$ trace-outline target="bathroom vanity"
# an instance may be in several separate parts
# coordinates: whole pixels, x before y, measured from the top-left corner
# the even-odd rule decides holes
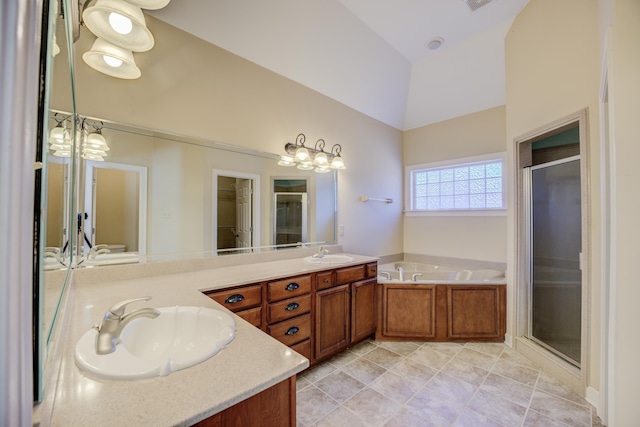
[[[37,416],[41,425],[183,425],[222,426],[243,425],[295,426],[295,376],[310,365],[332,356],[353,343],[373,335],[375,328],[375,308],[376,258],[352,255],[353,261],[349,265],[309,264],[298,258],[212,268],[175,274],[160,274],[164,263],[122,267],[105,267],[75,271],[71,295],[56,337],[59,347],[50,357],[45,395]],[[117,301],[145,295],[153,297],[150,301],[137,303],[135,307],[204,306],[234,313],[236,332],[235,339],[213,357],[189,368],[173,372],[167,376],[128,381],[94,379],[78,368],[74,360],[75,346],[81,336],[102,318],[107,309]],[[137,269],[155,269],[155,276],[125,273]]]
[[[375,319],[377,271],[377,261],[371,261],[358,263],[354,261],[347,266],[336,267],[329,263],[323,265],[323,270],[314,272],[207,292],[208,296],[260,329],[307,358],[313,365],[334,355],[374,334],[376,328]]]

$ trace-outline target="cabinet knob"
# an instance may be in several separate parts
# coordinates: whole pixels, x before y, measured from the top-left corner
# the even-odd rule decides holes
[[[234,294],[230,296],[225,300],[226,305],[227,304],[234,304],[240,302],[244,300],[244,296],[241,294]]]
[[[326,278],[322,281],[325,283],[329,283],[329,279],[327,278]]]
[[[299,328],[295,326],[290,328],[284,334],[288,336],[293,335],[299,332]]]
[[[286,312],[287,311],[292,311],[298,308],[299,308],[299,304],[297,302],[293,302],[289,304],[285,307]]]
[[[298,289],[300,285],[299,284],[295,282],[290,282],[285,288],[285,290],[290,291],[292,291]]]

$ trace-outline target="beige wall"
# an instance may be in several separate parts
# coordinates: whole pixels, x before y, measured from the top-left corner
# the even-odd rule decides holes
[[[143,77],[133,81],[111,78],[88,68],[80,59],[76,63],[76,87],[78,111],[82,114],[164,131],[217,141],[274,153],[281,154],[285,143],[291,141],[302,131],[310,142],[323,137],[328,146],[341,143],[347,169],[339,172],[338,221],[344,228],[344,235],[338,238],[345,250],[366,255],[384,255],[402,252],[402,227],[401,206],[399,202],[386,206],[365,204],[358,201],[359,196],[388,197],[398,201],[402,199],[401,132],[353,110],[329,98],[172,27],[151,17],[147,17],[148,25],[155,37],[156,46],[150,52],[134,55]],[[77,50],[79,56],[90,48],[93,38],[84,28]],[[60,86],[52,95],[52,108],[68,109]],[[200,200],[182,200],[195,206],[202,205],[202,193],[198,190]]]
[[[640,119],[640,86],[637,81],[640,74],[640,3],[636,0],[606,0],[601,2],[607,12],[601,18],[601,35],[613,25],[612,39],[608,56],[610,123],[610,143],[612,147],[612,218],[611,251],[613,255],[611,280],[609,286],[611,300],[610,311],[609,364],[610,368],[609,425],[613,427],[640,425],[640,406],[637,399],[640,380],[640,370],[637,365],[640,352],[640,342],[638,338],[638,303],[640,296],[637,275],[638,255],[640,204],[638,196],[638,160],[640,156]]]
[[[599,85],[598,6],[596,0],[532,0],[515,20],[506,38],[506,88],[507,100],[506,123],[509,158],[513,163],[515,138],[583,109],[587,108],[589,117],[588,135],[590,139],[588,161],[590,188],[590,201],[589,212],[591,218],[589,272],[591,301],[586,301],[590,310],[589,335],[589,348],[583,359],[586,364],[587,386],[599,390],[600,315],[599,310],[600,282],[599,155],[599,115],[598,92]],[[515,264],[516,243],[515,192],[513,186],[509,190],[508,255],[509,275],[508,334],[515,334],[515,280],[513,268]],[[511,174],[515,179],[515,169],[511,163]]]
[[[506,243],[507,223],[506,211],[504,216],[404,216],[404,252],[490,261],[506,262]],[[405,132],[403,148],[403,164],[407,166],[506,151],[505,118],[505,107],[503,106],[463,116]]]

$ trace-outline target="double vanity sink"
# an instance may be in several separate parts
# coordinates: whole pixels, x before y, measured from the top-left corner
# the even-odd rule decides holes
[[[287,393],[295,388],[295,375],[309,366],[309,360],[218,304],[203,293],[288,277],[305,275],[343,265],[375,262],[377,258],[340,254],[292,258],[284,253],[247,255],[249,261],[230,266],[217,259],[171,263],[146,263],[75,270],[71,295],[56,340],[61,345],[48,360],[60,369],[49,369],[55,379],[45,382],[45,397],[42,410],[41,425],[110,425],[136,422],[147,425],[191,425],[208,418],[219,415],[277,387]],[[128,306],[122,316],[141,310],[157,310],[160,314],[154,318],[141,317],[130,320],[114,337],[115,352],[97,355],[96,339],[99,331],[90,325],[100,322],[116,301],[142,296],[153,295],[152,301]],[[307,249],[303,255],[314,254]]]

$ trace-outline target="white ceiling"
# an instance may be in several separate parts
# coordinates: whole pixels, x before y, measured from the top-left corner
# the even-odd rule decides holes
[[[515,16],[525,7],[529,0],[494,0],[472,12],[466,3],[481,0],[172,0],[166,8],[148,13],[168,23],[246,59],[317,91],[365,114],[401,130],[406,130],[505,104],[504,60],[504,38]],[[436,51],[427,50],[426,43],[435,37],[444,37],[444,44]]]

